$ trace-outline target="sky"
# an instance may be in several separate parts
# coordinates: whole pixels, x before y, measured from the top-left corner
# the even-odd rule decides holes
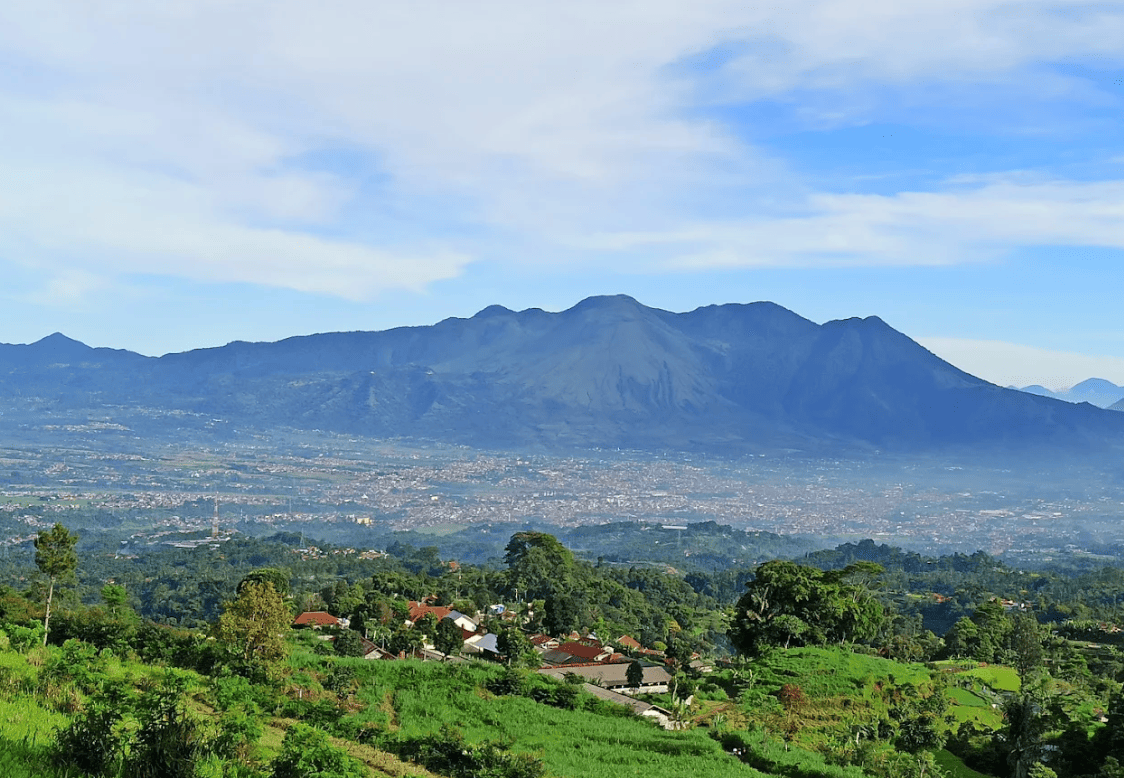
[[[1119,314],[1124,262],[1124,3],[973,0],[794,0],[779,4],[723,0],[433,1],[429,2],[234,0],[93,3],[41,1],[0,6],[0,342],[27,344],[58,330],[85,343],[151,354],[328,331],[384,329],[470,315],[491,304],[558,311],[596,294],[627,294],[650,306],[681,312],[708,304],[770,300],[815,321],[876,315],[956,365],[997,383],[1061,388],[1095,375],[1124,385],[1124,323]]]

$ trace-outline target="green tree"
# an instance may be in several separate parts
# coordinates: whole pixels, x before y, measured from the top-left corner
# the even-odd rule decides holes
[[[539,662],[539,656],[525,634],[515,626],[510,624],[502,627],[497,631],[497,649],[504,657],[505,664],[511,667],[527,667],[536,666]]]
[[[511,595],[518,595],[519,600],[529,600],[545,598],[560,591],[571,591],[574,587],[576,564],[572,553],[553,536],[546,533],[525,531],[514,534],[506,546],[505,562],[508,566],[506,577],[506,588]]]
[[[433,639],[435,648],[447,657],[460,650],[463,645],[463,637],[461,628],[450,617],[439,620]]]
[[[390,635],[388,643],[388,648],[392,653],[397,654],[403,652],[409,655],[419,650],[423,647],[423,635],[417,630],[401,626]]]
[[[543,627],[549,634],[560,637],[586,626],[583,622],[587,609],[586,599],[579,593],[567,593],[569,594],[549,595],[545,599]]]
[[[1043,664],[1044,651],[1043,646],[1044,633],[1033,613],[1021,612],[1014,615],[1009,638],[1011,662],[1018,672],[1023,684],[1033,684],[1038,675],[1044,671]]]
[[[626,670],[626,679],[628,686],[635,689],[639,687],[643,681],[644,677],[644,666],[639,660],[635,660],[629,664]]]
[[[103,601],[112,616],[116,616],[121,615],[128,607],[128,597],[127,592],[124,586],[113,584],[106,584],[102,588],[100,593]]]
[[[754,579],[746,584],[746,591],[736,605],[736,612],[727,636],[741,654],[755,654],[770,646],[813,645],[837,642],[870,640],[878,634],[885,619],[884,609],[868,588],[872,577],[882,568],[864,563],[849,566],[843,570],[824,572],[819,569],[787,561],[775,560],[761,565],[756,569]]]
[[[271,583],[250,582],[242,586],[236,599],[227,603],[217,625],[216,637],[227,645],[243,661],[248,663],[258,661],[269,664],[284,657],[286,652],[284,636],[290,627],[292,617],[282,595],[276,591]]]
[[[39,571],[47,577],[49,582],[44,619],[43,646],[47,643],[52,602],[56,583],[63,577],[73,573],[77,566],[78,559],[75,550],[78,537],[70,533],[63,525],[56,523],[51,530],[40,532],[34,542],[36,550],[35,561]]]
[[[980,651],[980,634],[978,625],[967,616],[963,616],[954,623],[944,637],[946,654],[951,657],[961,657],[966,658],[975,657]]]
[[[1036,688],[1024,687],[1004,705],[1005,725],[1002,734],[1012,778],[1028,778],[1031,767],[1040,761],[1042,750],[1042,737],[1048,725],[1042,711],[1043,705],[1043,690],[1040,686]]]
[[[357,632],[349,629],[343,631],[338,635],[333,643],[334,650],[338,655],[348,657],[361,657],[365,654],[365,649],[362,636]]]
[[[286,569],[270,567],[252,570],[243,577],[238,586],[237,592],[241,592],[242,588],[249,583],[271,583],[275,591],[288,598],[290,592],[290,572]]]

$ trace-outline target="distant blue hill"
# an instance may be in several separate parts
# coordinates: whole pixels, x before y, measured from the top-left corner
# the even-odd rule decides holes
[[[1068,389],[1053,391],[1039,385],[1020,387],[1022,391],[1040,396],[1058,399],[1073,403],[1086,402],[1101,408],[1110,408],[1124,399],[1124,386],[1119,386],[1107,380],[1098,378],[1090,378]]]
[[[626,296],[592,297],[561,313],[489,307],[469,319],[448,319],[431,326],[299,336],[272,343],[239,343],[152,358],[110,349],[93,349],[57,334],[31,345],[0,345],[0,389],[11,402],[9,418],[34,425],[37,413],[97,414],[99,418],[118,418],[138,434],[173,434],[191,415],[258,430],[281,426],[375,436],[428,439],[488,448],[583,449],[608,446],[645,450],[750,451],[781,447],[817,452],[879,448],[897,451],[1062,449],[1080,452],[1100,451],[1124,441],[1124,415],[995,386],[946,363],[876,317],[815,323],[772,303],[711,305],[684,314],[649,308]]]

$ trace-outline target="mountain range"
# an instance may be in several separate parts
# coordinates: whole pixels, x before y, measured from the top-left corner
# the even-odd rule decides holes
[[[1124,409],[1124,386],[1119,386],[1107,380],[1099,378],[1090,378],[1067,389],[1058,390],[1054,391],[1040,385],[1021,387],[1021,391],[1046,397],[1050,397],[1073,403],[1085,402],[1104,408],[1119,406],[1115,409]]]
[[[560,313],[490,306],[469,319],[451,318],[430,326],[298,336],[271,343],[236,343],[153,358],[121,350],[92,348],[57,333],[31,345],[0,345],[0,389],[8,407],[0,422],[11,436],[50,417],[88,418],[141,433],[140,424],[163,425],[168,435],[192,415],[254,430],[283,427],[434,440],[485,448],[584,449],[603,446],[648,450],[750,451],[781,447],[822,452],[847,449],[911,451],[1048,448],[1102,452],[1124,441],[1124,415],[995,386],[951,366],[876,317],[815,323],[770,302],[712,305],[681,314],[650,308],[627,296],[592,297]]]

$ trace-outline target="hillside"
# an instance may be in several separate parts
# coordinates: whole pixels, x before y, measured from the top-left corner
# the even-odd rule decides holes
[[[122,428],[119,435],[169,435],[186,427],[221,423],[239,428],[297,427],[372,436],[438,440],[484,448],[691,450],[739,452],[786,448],[825,452],[881,448],[913,452],[965,449],[1024,450],[1038,446],[1077,452],[1102,451],[1124,439],[1124,417],[1085,405],[1078,406],[995,386],[950,366],[876,317],[816,324],[772,303],[729,304],[676,313],[649,308],[626,296],[590,298],[561,313],[489,307],[470,319],[448,319],[432,326],[303,336],[272,343],[242,343],[150,358],[126,352],[90,348],[57,334],[27,346],[0,345],[0,387],[11,405],[0,423],[0,433],[39,429],[47,418],[82,422],[92,418]]]

